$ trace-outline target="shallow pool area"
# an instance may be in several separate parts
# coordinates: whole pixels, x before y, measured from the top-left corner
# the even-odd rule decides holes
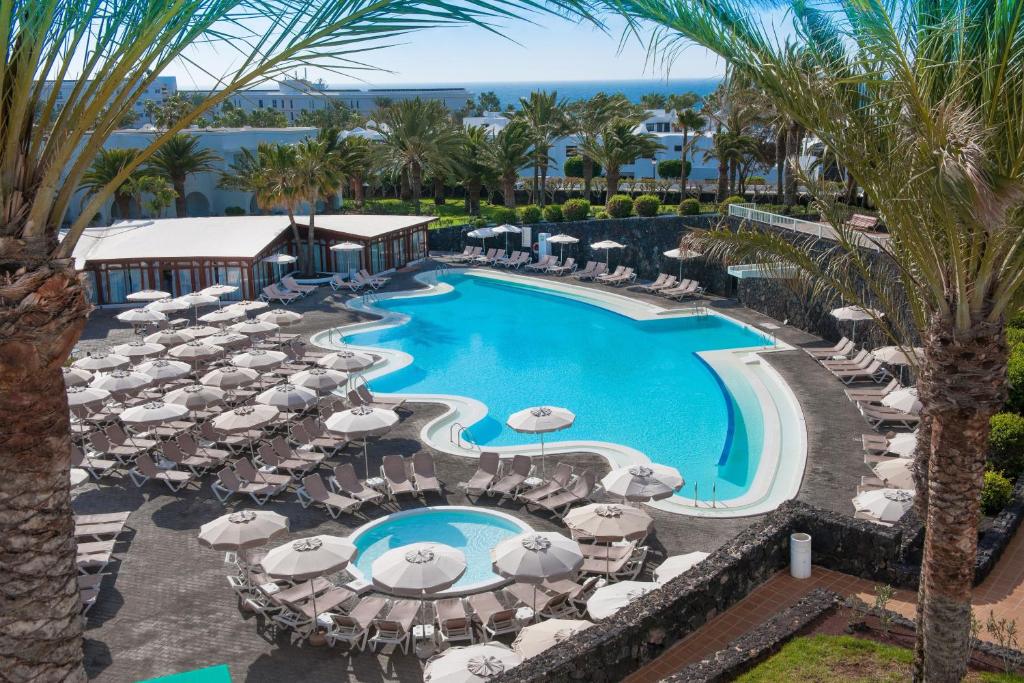
[[[392,514],[358,528],[349,537],[358,552],[349,571],[367,582],[372,580],[371,570],[373,561],[389,550],[414,543],[433,542],[449,545],[463,552],[467,561],[466,573],[446,594],[482,589],[505,580],[492,571],[490,553],[492,548],[506,538],[530,531],[531,527],[507,514],[487,509],[455,506],[414,509]]]

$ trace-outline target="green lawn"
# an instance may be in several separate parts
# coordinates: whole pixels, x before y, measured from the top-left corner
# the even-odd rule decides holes
[[[742,683],[775,683],[779,681],[790,683],[833,683],[838,680],[847,683],[900,683],[911,680],[912,650],[866,639],[844,636],[815,635],[797,638],[784,645],[780,651],[755,668],[735,679]],[[982,683],[1011,683],[1024,681],[1020,676],[989,673],[971,674],[966,680]]]

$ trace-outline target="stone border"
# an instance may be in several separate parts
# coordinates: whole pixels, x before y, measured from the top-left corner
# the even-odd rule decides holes
[[[786,643],[812,624],[841,605],[842,597],[836,593],[823,588],[816,588],[793,605],[776,614],[766,621],[733,641],[725,648],[716,652],[712,657],[687,666],[676,673],[662,680],[674,683],[714,683],[733,680],[740,674],[756,666],[775,653]]]
[[[989,575],[1024,519],[1024,473],[1015,482],[1013,496],[1009,504],[995,517],[991,528],[984,533],[979,540],[975,568],[974,584],[978,585]]]

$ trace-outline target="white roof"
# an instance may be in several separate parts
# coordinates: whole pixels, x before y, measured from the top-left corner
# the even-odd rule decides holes
[[[198,217],[119,222],[112,226],[86,229],[73,252],[77,268],[83,268],[88,261],[207,258],[254,258],[289,227],[287,216]],[[370,215],[324,215],[316,217],[315,227],[363,239],[368,239],[407,227],[432,221],[433,217]]]

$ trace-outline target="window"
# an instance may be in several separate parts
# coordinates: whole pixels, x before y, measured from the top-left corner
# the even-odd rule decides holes
[[[277,100],[273,98],[271,107],[273,108],[277,108]]]
[[[395,268],[405,265],[406,261],[405,246],[405,241],[404,237],[397,237],[392,240],[392,262]]]
[[[263,108],[264,107],[264,103],[262,99],[259,99],[258,102],[258,106],[259,108]]]
[[[377,273],[386,270],[385,249],[383,244],[379,241],[371,244],[370,251],[370,264],[372,273]]]
[[[682,150],[682,145],[675,145],[674,147],[674,151],[679,152],[683,151]]]
[[[646,130],[649,132],[653,132],[655,129],[653,124],[646,124]]]
[[[578,150],[577,146],[571,145],[567,145],[565,149],[565,153],[567,157],[572,157],[578,155]]]

